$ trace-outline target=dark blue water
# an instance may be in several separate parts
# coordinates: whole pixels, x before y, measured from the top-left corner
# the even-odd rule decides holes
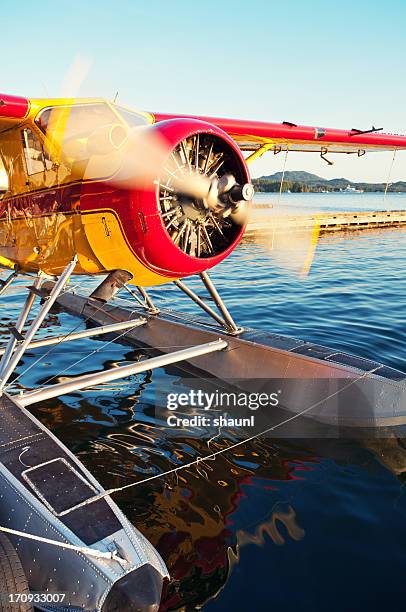
[[[174,476],[136,487],[116,496],[116,501],[139,529],[155,544],[166,561],[172,577],[164,595],[162,610],[220,612],[261,610],[319,612],[403,610],[405,605],[406,535],[406,446],[401,436],[395,435],[381,440],[313,440],[259,439]],[[309,277],[303,281],[274,266],[267,250],[247,242],[211,274],[235,318],[241,324],[311,340],[383,362],[405,371],[406,233],[399,229],[321,238]],[[154,414],[155,391],[170,387],[180,374],[174,369],[157,370],[123,381],[32,407],[36,415],[73,449],[105,487],[116,487],[174,467],[218,449],[239,438],[235,432],[224,431],[212,442],[199,431],[170,429]],[[140,357],[140,350],[90,338],[46,353],[46,348],[28,354],[19,369],[20,374],[38,359],[38,363],[15,383],[13,388],[34,386],[56,375],[58,380],[75,374],[98,370]],[[15,313],[21,292],[18,286],[1,301],[0,334],[6,338],[5,327]],[[160,289],[153,292],[165,305],[192,312],[188,301],[174,298],[173,289]],[[83,324],[70,315],[58,314],[46,323],[61,333]],[[314,209],[325,209],[327,195],[313,196]],[[66,371],[67,367],[97,349],[92,356]],[[292,196],[292,208],[304,201]],[[398,197],[388,196],[391,205]],[[344,208],[349,209],[347,193]]]

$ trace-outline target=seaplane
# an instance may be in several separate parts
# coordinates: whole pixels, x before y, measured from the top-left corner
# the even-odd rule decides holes
[[[347,130],[299,125],[291,122],[274,123],[138,111],[101,99],[36,99],[0,94],[0,265],[5,274],[0,290],[4,294],[16,280],[30,278],[20,314],[0,355],[0,448],[1,530],[0,580],[25,594],[19,609],[103,610],[157,611],[167,570],[158,552],[121,512],[110,495],[71,452],[26,409],[36,403],[174,363],[189,372],[231,382],[240,389],[261,389],[270,383],[280,391],[286,423],[307,417],[330,428],[382,430],[406,423],[406,374],[374,361],[268,331],[238,326],[208,273],[236,249],[244,235],[254,193],[248,165],[261,156],[296,151],[316,154],[329,163],[333,153],[360,157],[369,152],[406,150],[406,136],[385,134],[379,128]],[[27,349],[52,346],[106,333],[118,341],[156,348],[156,356],[101,372],[94,372],[35,389],[12,392],[12,377]],[[169,283],[193,301],[204,316],[193,319],[160,306],[149,290]],[[88,328],[63,334],[37,337],[50,311],[57,306],[86,320]],[[100,282],[88,296],[70,289],[69,280],[100,276]],[[126,291],[134,303],[129,309],[113,302],[120,291]],[[204,297],[187,283],[190,277],[200,280]],[[11,570],[4,559],[13,560]]]

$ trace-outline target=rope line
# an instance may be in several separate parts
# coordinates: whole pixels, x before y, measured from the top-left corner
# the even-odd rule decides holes
[[[54,540],[33,534],[28,533],[1,526],[0,527],[0,531],[28,539],[44,543],[58,547],[71,550],[82,553],[89,556],[116,561],[125,566],[128,562],[127,560],[119,556],[116,550],[112,552],[102,551],[83,546],[75,545]]]
[[[286,166],[287,158],[289,150],[288,146],[287,146],[285,154],[283,168],[280,185],[278,200],[278,205],[280,204],[280,200],[281,198],[284,181]]]
[[[384,204],[386,202],[386,198],[389,186],[392,173],[393,167],[395,160],[397,151],[396,147],[394,150],[392,159],[385,187],[384,195],[383,200]]]

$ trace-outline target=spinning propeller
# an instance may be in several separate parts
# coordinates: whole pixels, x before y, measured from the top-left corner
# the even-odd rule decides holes
[[[157,130],[150,127],[131,129],[118,152],[114,151],[112,158],[118,169],[111,180],[118,187],[130,189],[145,189],[157,186],[160,210],[165,227],[174,242],[182,251],[191,256],[201,258],[214,256],[229,246],[248,220],[248,209],[254,193],[252,185],[248,183],[241,163],[228,143],[215,134],[207,133],[198,133],[182,140],[173,147],[168,147],[168,143]],[[98,173],[97,160],[95,155],[89,163],[92,174]]]
[[[235,167],[222,140],[210,134],[197,134],[179,143],[169,156],[167,147],[158,134],[138,128],[128,137],[131,144],[127,148],[121,168],[114,179],[119,186],[142,187],[154,181],[158,184],[161,214],[168,232],[177,246],[187,254],[199,257],[212,256],[223,248],[228,236],[233,235],[232,228],[240,228],[249,222],[257,220],[258,209],[251,209],[250,204],[254,191],[252,185],[243,181],[239,169]],[[319,227],[316,220],[295,233],[274,225],[269,209],[262,211],[261,225],[268,227],[265,233],[252,235],[251,240],[261,247],[264,253],[272,257],[273,262],[283,269],[302,277],[308,275],[319,238]],[[164,168],[157,182],[155,175],[157,166]]]
[[[187,255],[199,258],[212,257],[224,251],[232,242],[252,217],[253,212],[249,204],[254,194],[253,186],[247,180],[247,175],[229,143],[209,130],[205,133],[196,133],[182,140],[171,148],[155,126],[125,129],[121,123],[105,126],[91,134],[83,144],[87,150],[87,163],[84,179],[114,174],[110,181],[121,188],[138,189],[150,189],[152,185],[156,187],[160,213],[165,227],[174,244]],[[276,232],[272,227],[272,217],[268,216],[261,221],[269,226],[269,234],[251,238],[267,251],[275,262],[282,267],[295,272],[303,273],[309,270],[317,242],[318,234],[316,224],[292,238],[292,234]],[[64,82],[64,95],[75,96],[90,67],[89,59],[77,58],[72,65]],[[73,157],[78,143],[64,142],[62,148],[69,152],[73,147]],[[73,118],[68,116],[64,125],[68,124]]]

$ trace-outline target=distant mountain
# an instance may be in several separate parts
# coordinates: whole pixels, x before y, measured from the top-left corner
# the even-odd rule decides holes
[[[354,182],[344,178],[325,179],[314,174],[304,171],[286,171],[284,175],[283,187],[283,191],[302,192],[348,191],[383,192],[386,186],[384,183],[374,183]],[[261,191],[270,192],[279,191],[283,172],[277,172],[271,175],[262,176],[252,181],[257,191]],[[406,192],[406,182],[402,181],[398,181],[389,185],[388,192]]]
[[[322,182],[326,180],[314,174],[304,171],[286,171],[284,176],[284,180],[292,181],[296,181],[308,183]],[[262,180],[267,180],[280,181],[282,178],[283,172],[278,172],[271,175],[263,176],[259,178]]]

